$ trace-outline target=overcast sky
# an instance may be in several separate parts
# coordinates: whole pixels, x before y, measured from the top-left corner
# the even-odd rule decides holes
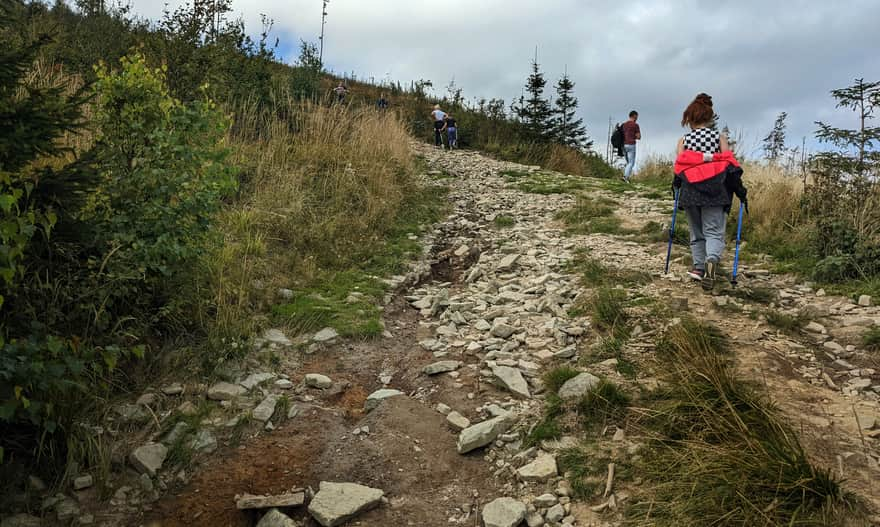
[[[393,79],[406,83],[413,79],[430,79],[440,93],[453,77],[467,97],[503,97],[507,102],[520,95],[534,52],[551,86],[566,68],[573,80],[590,136],[604,149],[609,117],[622,122],[631,108],[639,110],[642,133],[639,155],[671,153],[682,130],[679,125],[683,109],[700,90],[714,97],[716,111],[735,134],[741,134],[745,154],[760,155],[760,139],[769,131],[778,112],[788,111],[788,143],[799,145],[803,136],[816,148],[811,137],[818,119],[854,128],[855,114],[836,111],[828,91],[849,85],[856,76],[880,81],[880,0],[730,0],[643,0],[627,1],[581,0],[333,0],[329,1],[324,56],[328,70],[353,72],[360,78]],[[321,21],[321,0],[233,0],[251,33],[259,33],[261,12],[274,19],[273,35],[281,39],[280,51],[287,61],[295,60],[299,39],[317,42]],[[161,15],[165,2],[153,0],[130,0],[138,14],[154,19]]]

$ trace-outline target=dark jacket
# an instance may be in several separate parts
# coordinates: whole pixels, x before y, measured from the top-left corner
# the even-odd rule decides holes
[[[747,192],[742,183],[742,169],[731,151],[713,154],[713,161],[703,162],[703,153],[685,150],[677,157],[674,167],[675,178],[672,185],[676,188],[680,187],[679,208],[683,209],[697,207],[724,207],[725,212],[730,211],[733,194],[737,195],[743,203],[747,203],[746,196]]]

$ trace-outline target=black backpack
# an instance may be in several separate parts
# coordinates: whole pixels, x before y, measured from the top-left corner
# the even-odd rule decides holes
[[[611,144],[615,149],[619,149],[623,146],[624,142],[624,133],[623,129],[622,124],[617,124],[615,129],[611,136]]]

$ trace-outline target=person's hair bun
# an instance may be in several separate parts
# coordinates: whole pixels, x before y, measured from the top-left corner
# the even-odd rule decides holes
[[[711,107],[713,105],[712,101],[712,97],[705,93],[701,93],[696,96],[695,101],[706,105]]]

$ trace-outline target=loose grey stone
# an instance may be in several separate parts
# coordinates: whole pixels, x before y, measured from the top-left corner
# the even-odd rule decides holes
[[[382,490],[351,483],[337,483],[321,481],[319,485],[319,490],[308,506],[308,511],[316,521],[324,527],[334,527],[344,523],[358,514],[378,506],[384,494]]]
[[[456,370],[461,366],[461,361],[447,360],[437,362],[424,367],[423,369],[423,373],[429,376]]]
[[[463,415],[456,411],[450,411],[446,417],[447,424],[453,429],[457,431],[460,431],[470,426],[470,421]]]
[[[285,390],[291,389],[294,385],[290,380],[286,379],[280,379],[275,381],[274,385],[280,389]]]
[[[280,510],[274,508],[261,518],[256,527],[299,527],[299,523],[298,523],[279,511]]]
[[[141,473],[145,473],[155,477],[157,471],[160,469],[167,456],[167,449],[164,445],[157,443],[147,443],[134,450],[129,456],[129,460],[133,467]]]
[[[276,377],[275,373],[257,373],[249,375],[245,380],[238,383],[247,390],[250,390],[259,385]]]
[[[525,504],[515,499],[508,497],[503,497],[494,500],[486,505],[482,511],[482,517],[485,527],[516,527],[525,519],[527,508]]]
[[[338,337],[339,335],[335,329],[329,327],[323,329],[317,333],[311,339],[316,342],[326,342],[334,339]]]
[[[555,456],[544,454],[539,456],[532,462],[518,469],[517,474],[523,481],[544,482],[557,475],[557,465]]]
[[[305,492],[301,489],[296,489],[277,495],[260,495],[244,494],[235,496],[236,507],[240,510],[294,507],[303,505],[305,501]]]
[[[55,511],[57,518],[60,522],[67,522],[80,515],[80,508],[77,502],[72,499],[66,497],[57,504]]]
[[[803,328],[807,331],[814,333],[824,334],[827,330],[824,326],[814,321],[811,321]]]
[[[404,395],[404,393],[395,389],[380,389],[370,394],[367,398],[364,404],[364,407],[367,412],[371,411],[377,407],[386,399],[397,396]]]
[[[244,394],[246,391],[242,386],[233,384],[226,382],[219,382],[209,388],[207,395],[208,399],[220,401],[232,400]]]
[[[435,405],[435,409],[440,413],[444,415],[446,415],[450,413],[451,412],[451,408],[447,405],[443,403],[438,403]]]
[[[290,300],[294,297],[294,293],[295,292],[290,289],[284,288],[279,288],[277,291],[278,296],[286,300]]]
[[[545,525],[544,519],[541,515],[536,512],[531,513],[527,513],[525,520],[528,527],[541,527]]]
[[[199,430],[195,437],[193,439],[190,445],[193,450],[209,453],[215,452],[218,447],[218,443],[216,438],[209,430]]]
[[[300,414],[301,410],[301,409],[298,405],[294,404],[295,405],[291,405],[290,409],[288,410],[287,417],[288,419],[292,419],[296,417]]]
[[[501,338],[507,338],[516,332],[516,328],[510,325],[496,320],[493,325],[491,330],[491,334],[496,337]]]
[[[594,387],[599,384],[600,379],[590,373],[584,372],[565,382],[559,390],[558,396],[563,399],[575,399],[581,397]]]
[[[265,422],[269,420],[274,413],[279,397],[273,394],[266,397],[252,412],[252,417],[258,421]]]
[[[162,388],[161,389],[162,393],[168,396],[174,396],[183,394],[184,389],[183,385],[180,383],[173,383]]]
[[[542,495],[535,498],[532,502],[533,505],[538,508],[549,508],[557,503],[557,498],[554,494],[546,493]]]
[[[858,304],[859,306],[868,307],[872,306],[872,297],[869,295],[860,295],[859,299],[858,300]]]
[[[79,477],[75,478],[73,484],[74,490],[80,490],[92,487],[94,483],[92,475],[84,475]]]
[[[461,431],[457,443],[457,450],[459,454],[463,454],[487,445],[494,441],[500,434],[506,432],[512,424],[512,418],[508,415],[502,415],[468,427]]]
[[[332,387],[332,381],[329,377],[319,374],[307,374],[305,377],[305,382],[306,386],[314,388],[324,389]]]
[[[500,385],[516,395],[525,398],[531,397],[528,386],[519,369],[506,366],[497,366],[492,369],[493,374]]]
[[[517,254],[511,254],[504,257],[501,261],[496,268],[499,271],[506,271],[511,270],[518,261],[521,255]]]
[[[292,345],[292,341],[279,329],[267,329],[263,334],[262,338],[266,341],[270,343],[282,346],[288,346]]]
[[[565,517],[565,509],[561,504],[557,504],[552,507],[547,511],[546,518],[547,522],[558,522]]]

